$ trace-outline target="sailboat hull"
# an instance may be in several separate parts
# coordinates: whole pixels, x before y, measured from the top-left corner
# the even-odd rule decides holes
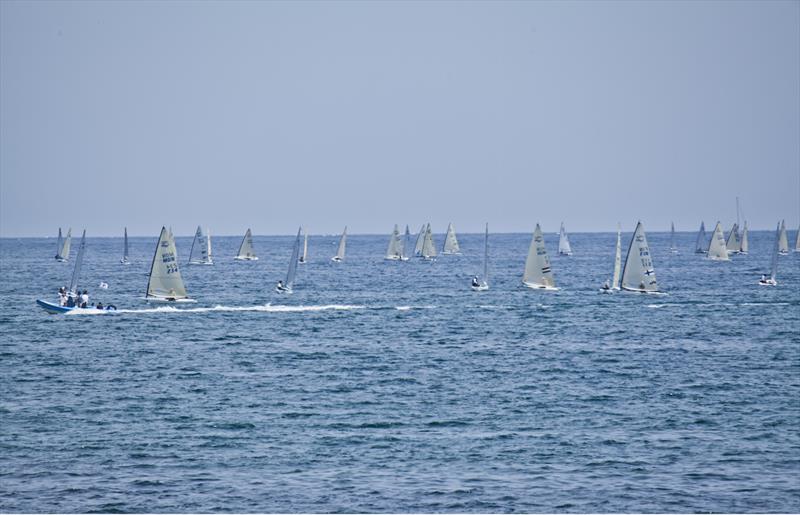
[[[257,261],[259,258],[255,256],[253,257],[241,256],[237,256],[233,258],[235,259],[233,260],[242,261]]]
[[[107,306],[104,308],[88,307],[86,308],[62,306],[39,299],[37,299],[36,304],[50,314],[62,314],[77,310],[78,311],[115,311],[116,307],[112,305]]]
[[[474,291],[485,291],[489,290],[489,285],[484,283],[479,286],[471,286],[471,289]]]
[[[560,290],[560,288],[527,282],[525,282],[524,280],[522,284],[528,288],[534,289],[538,289],[550,291],[556,291]]]

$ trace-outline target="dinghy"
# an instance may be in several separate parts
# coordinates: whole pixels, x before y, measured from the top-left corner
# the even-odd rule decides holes
[[[461,254],[459,245],[456,236],[452,221],[448,226],[447,231],[444,242],[442,254],[446,254],[450,255]]]
[[[639,220],[631,240],[621,276],[621,289],[625,291],[653,294],[661,293],[658,288],[656,277],[645,233],[643,228],[643,224]]]
[[[678,250],[675,244],[675,231],[674,222],[671,222],[670,241],[670,247],[669,249],[671,254],[677,254]]]
[[[614,263],[613,276],[610,284],[607,283],[599,290],[604,293],[611,293],[620,290],[619,282],[620,284],[621,260],[621,227],[618,223],[618,228]]]
[[[259,259],[254,251],[252,237],[251,229],[249,227],[245,234],[241,243],[237,254],[234,258],[235,260],[246,261],[254,261]]]
[[[211,243],[210,234],[204,235],[200,226],[198,226],[195,235],[192,246],[190,251],[189,264],[196,265],[212,265],[213,263],[211,255]]]
[[[738,224],[734,224],[732,228],[726,241],[726,248],[729,254],[739,254],[741,246],[738,234]]]
[[[770,277],[763,275],[759,282],[760,285],[769,286],[777,286],[776,276],[777,270],[779,247],[781,228],[781,224],[779,223],[776,228],[775,241],[773,247]]]
[[[276,287],[276,291],[279,293],[293,293],[293,285],[295,280],[298,262],[301,228],[299,228],[297,234],[293,247],[292,254],[290,258],[286,277],[284,282],[279,281]]]
[[[780,225],[779,248],[779,254],[783,255],[787,255],[789,251],[788,240],[785,224],[785,220],[782,220]]]
[[[430,223],[428,223],[424,233],[423,243],[421,251],[421,257],[426,260],[433,260],[436,258],[437,254],[435,247],[435,244],[433,240],[432,232]]]
[[[695,253],[701,254],[705,254],[707,251],[708,245],[706,242],[706,233],[704,224],[701,220],[701,224],[696,241],[696,246]]]
[[[533,289],[558,290],[555,286],[555,284],[550,262],[543,239],[542,231],[538,222],[534,231],[526,260],[523,278],[523,285]]]
[[[302,254],[299,259],[298,263],[304,264],[307,262],[308,240],[308,236],[307,232],[304,227],[303,229],[304,241],[303,246],[303,250]]]
[[[565,230],[564,223],[562,222],[560,227],[559,236],[559,242],[558,251],[559,255],[566,256],[571,256],[572,254],[571,248],[567,234]]]
[[[65,262],[69,259],[69,255],[71,243],[71,228],[69,228],[66,237],[62,242],[62,237],[61,228],[59,228],[59,232],[57,248],[57,252],[55,256],[55,259],[60,262]]]
[[[94,306],[88,306],[84,308],[76,306],[63,306],[59,303],[55,303],[37,299],[36,304],[50,314],[61,314],[73,311],[95,311],[99,309],[108,310],[116,310],[115,306],[111,305],[102,308],[98,308]],[[85,251],[85,236],[86,232],[84,229],[80,242],[69,287],[67,294],[75,298],[79,295],[78,282]]]
[[[162,226],[151,266],[145,300],[155,302],[195,302],[189,299],[179,269],[177,251],[172,233]]]
[[[485,291],[489,289],[488,278],[488,223],[487,221],[485,228],[484,252],[483,265],[483,274],[481,278],[480,277],[476,284],[474,278],[471,286],[472,290],[477,291]]]
[[[346,225],[341,236],[339,242],[336,255],[331,258],[331,260],[338,263],[343,261],[345,257],[346,242],[347,236],[347,227]]]
[[[390,237],[389,245],[384,260],[402,260],[402,243],[400,238],[399,227],[395,223],[393,231]]]
[[[127,227],[125,227],[124,230],[124,245],[123,256],[121,260],[120,261],[121,264],[126,264],[124,265],[130,264],[129,257],[128,237],[127,232]]]
[[[410,242],[410,232],[409,227],[410,226],[406,225],[403,243],[401,249],[401,261],[408,261],[410,258],[409,252],[411,251]]]
[[[722,231],[720,222],[717,222],[708,247],[707,254],[707,258],[711,260],[722,261],[729,261],[728,253],[724,235]]]
[[[745,220],[740,242],[739,254],[745,255],[749,252],[748,229],[747,222]]]
[[[425,224],[423,224],[418,234],[416,239],[414,251],[413,256],[418,257],[422,255],[422,249],[424,244],[425,234]]]

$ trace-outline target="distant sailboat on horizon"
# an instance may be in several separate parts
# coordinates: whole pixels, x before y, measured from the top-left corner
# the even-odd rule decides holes
[[[605,293],[609,293],[620,290],[621,255],[621,226],[618,222],[617,240],[616,243],[614,265],[612,279],[610,285],[607,281],[601,288],[601,292]]]
[[[129,257],[129,249],[128,242],[127,227],[125,227],[124,230],[124,245],[123,256],[121,260],[120,261],[121,264],[126,264],[124,265],[130,264]]]
[[[304,238],[303,249],[302,253],[299,258],[299,263],[303,264],[307,263],[308,257],[308,233],[303,226],[302,230]]]
[[[739,250],[739,254],[746,255],[749,253],[749,234],[747,222],[745,219],[741,237]]]
[[[707,252],[708,244],[706,241],[706,232],[703,220],[701,221],[701,225],[697,236],[695,248],[695,253],[700,254],[704,254]]]
[[[738,224],[734,224],[730,232],[726,241],[726,248],[729,254],[737,254],[740,252],[741,246],[738,234]]]
[[[343,261],[345,257],[346,246],[347,234],[347,227],[346,225],[341,236],[339,242],[336,255],[331,258],[331,260],[338,263]]]
[[[800,225],[798,225],[798,228],[796,234],[796,240],[795,245],[794,252],[800,252]]]
[[[241,243],[237,254],[234,258],[234,260],[245,261],[255,261],[259,259],[254,251],[252,237],[251,229],[248,228],[243,238]]]
[[[778,223],[777,225],[771,260],[771,267],[770,276],[767,278],[764,274],[759,281],[759,285],[772,286],[777,286],[776,275],[777,271],[780,238],[781,232],[781,223]]]
[[[563,222],[561,222],[559,237],[558,254],[565,256],[571,256],[572,254],[571,246]]]
[[[444,242],[442,254],[446,254],[450,255],[461,254],[459,245],[456,236],[453,224],[451,221],[448,226],[447,231]]]
[[[59,233],[57,245],[57,252],[55,256],[55,259],[60,262],[64,262],[68,261],[71,245],[71,228],[69,228],[66,237],[62,243],[62,234],[60,226],[59,228]]]
[[[678,250],[675,243],[675,229],[674,222],[671,222],[670,239],[670,247],[669,249],[672,254],[677,254]]]
[[[437,254],[433,238],[432,231],[430,223],[428,223],[425,230],[421,252],[421,258],[428,260],[432,260],[436,258]]]
[[[534,289],[558,290],[555,284],[549,257],[546,250],[540,225],[537,223],[532,237],[525,265],[525,269],[523,277],[523,284],[527,287]]]
[[[172,233],[162,226],[151,266],[145,299],[149,301],[166,302],[193,302],[188,296],[180,273],[176,247]]]
[[[729,261],[729,258],[726,243],[724,235],[722,231],[720,222],[718,221],[712,234],[707,253],[707,259],[718,261]]]
[[[632,236],[622,273],[620,286],[623,291],[654,294],[660,293],[650,252],[642,222],[639,221]]]
[[[401,248],[401,261],[409,261],[411,255],[410,251],[412,250],[410,246],[410,230],[408,225],[406,225],[405,230],[402,247]]]
[[[198,225],[192,245],[188,263],[194,265],[213,265],[213,262],[211,252],[211,240],[210,233],[204,234],[200,225]]]
[[[398,225],[395,223],[393,231],[390,237],[389,245],[384,260],[393,260],[397,261],[402,259],[402,244]]]
[[[780,224],[779,237],[779,254],[783,255],[787,255],[789,252],[788,240],[787,233],[785,225],[785,220],[782,220]]]

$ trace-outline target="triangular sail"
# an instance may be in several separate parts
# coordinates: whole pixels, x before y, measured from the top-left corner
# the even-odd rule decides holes
[[[69,256],[71,245],[71,228],[69,228],[66,237],[60,247],[60,250],[56,257],[56,259],[63,261],[69,260]],[[60,234],[60,228],[59,231]]]
[[[749,252],[748,229],[747,222],[745,220],[743,230],[741,236],[739,252],[742,254],[746,254]]]
[[[708,259],[717,260],[729,260],[727,248],[724,235],[722,231],[720,222],[718,221],[712,234],[707,253]]]
[[[437,253],[435,247],[435,242],[434,244],[430,223],[428,223],[426,228],[424,237],[422,250],[421,254],[423,258],[428,259],[436,257]]]
[[[162,227],[152,263],[147,287],[146,298],[175,300],[187,298],[187,293],[179,270],[177,252],[173,236],[166,228]]]
[[[673,254],[677,252],[677,248],[675,244],[675,231],[674,222],[671,222],[670,239],[670,250]]]
[[[78,252],[76,258],[72,276],[71,278],[69,291],[77,294],[78,281],[83,259],[85,250],[85,236],[86,232],[84,229],[80,242]]]
[[[706,234],[704,223],[705,222],[701,222],[701,225],[698,234],[696,242],[696,248],[695,253],[704,253],[707,251]]]
[[[443,254],[456,254],[460,253],[460,248],[456,236],[453,224],[449,223],[446,234],[443,249]]]
[[[125,227],[124,230],[124,248],[122,262],[126,264],[129,260],[129,251],[128,242],[127,227]]]
[[[484,253],[483,272],[483,276],[482,281],[487,287],[489,282],[488,265],[488,221],[485,227],[485,238]]]
[[[616,245],[614,267],[611,287],[615,290],[620,290],[621,262],[621,226],[618,224],[617,240]]]
[[[410,256],[408,255],[411,250],[410,243],[410,232],[409,227],[410,226],[406,225],[404,237],[401,249],[401,260],[408,260]]]
[[[308,256],[308,235],[307,231],[303,228],[303,231],[304,239],[302,257],[301,256],[300,261],[304,263],[307,262]]]
[[[61,254],[62,245],[63,239],[62,234],[62,230],[59,226],[58,234],[57,249],[55,256],[55,259],[63,259],[63,257]]]
[[[293,287],[293,285],[296,275],[299,254],[300,240],[301,228],[298,228],[297,235],[294,244],[292,254],[290,259],[285,282],[284,287],[291,291]]]
[[[202,228],[198,225],[190,252],[189,263],[192,264],[211,264],[210,245],[210,241],[208,236],[204,235]]]
[[[783,224],[778,224],[776,231],[775,243],[774,244],[771,265],[771,270],[770,277],[773,283],[777,280],[776,279],[778,260],[779,246],[781,230],[781,225]]]
[[[783,254],[787,254],[789,250],[787,232],[786,233],[785,221],[782,220],[780,225],[779,248],[779,253]]]
[[[528,286],[538,288],[556,288],[548,254],[546,250],[540,225],[537,223],[534,231],[526,260],[523,278],[523,283]]]
[[[238,253],[235,259],[246,260],[251,260],[258,259],[254,251],[252,237],[251,229],[249,227],[246,232],[240,245]]]
[[[415,256],[419,256],[421,255],[425,237],[425,224],[423,224],[417,236],[415,244],[414,253]]]
[[[335,260],[340,261],[344,260],[346,248],[347,232],[347,227],[346,225],[341,236],[339,242],[336,255],[334,258]]]
[[[726,241],[726,247],[729,253],[738,253],[740,250],[740,246],[741,246],[738,235],[738,224],[734,224],[732,228]]]
[[[390,260],[398,260],[402,258],[401,242],[398,224],[395,224],[392,234],[390,235],[390,239],[385,259]]]
[[[569,241],[563,222],[561,224],[559,235],[559,246],[558,251],[560,255],[572,255],[571,247]]]
[[[623,290],[640,292],[658,292],[658,286],[651,256],[642,223],[638,222],[632,238],[626,258],[622,274],[621,287]]]

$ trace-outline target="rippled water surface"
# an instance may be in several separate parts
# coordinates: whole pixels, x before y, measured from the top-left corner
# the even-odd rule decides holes
[[[36,298],[54,299],[57,287],[68,283],[73,263],[55,263],[55,239],[0,239],[0,457],[0,511],[305,512],[608,512],[800,511],[800,252],[779,258],[778,288],[758,287],[758,276],[769,267],[772,232],[751,232],[751,253],[726,263],[709,262],[691,252],[695,234],[679,234],[680,254],[668,254],[667,234],[648,233],[659,283],[670,295],[599,294],[597,288],[611,273],[616,234],[572,234],[574,257],[552,257],[559,292],[530,291],[519,284],[531,235],[492,235],[491,291],[470,292],[469,278],[480,269],[483,235],[460,235],[464,256],[442,256],[435,262],[383,262],[388,236],[350,236],[345,263],[331,263],[338,237],[310,237],[310,263],[300,266],[294,295],[278,296],[272,285],[285,274],[292,237],[254,237],[260,262],[233,262],[241,237],[214,237],[215,266],[183,266],[182,273],[195,304],[154,308],[142,301],[156,237],[131,239],[132,266],[120,266],[121,238],[89,238],[82,280],[94,299],[118,306],[118,313],[49,316],[33,304]],[[177,238],[180,258],[187,259],[191,238]],[[555,250],[557,236],[546,234],[548,248]]]

